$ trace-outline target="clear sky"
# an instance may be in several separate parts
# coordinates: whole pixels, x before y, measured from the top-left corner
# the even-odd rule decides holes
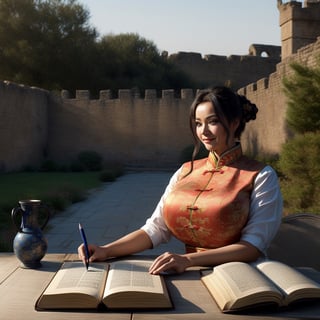
[[[276,45],[280,45],[279,12],[277,6],[277,0],[77,0],[89,10],[91,16],[90,22],[98,31],[100,35],[127,33],[137,33],[142,37],[153,42],[160,51],[167,51],[171,54],[181,51],[190,52],[198,52],[204,55],[208,54],[223,55],[240,55],[247,54],[250,45],[254,43]]]

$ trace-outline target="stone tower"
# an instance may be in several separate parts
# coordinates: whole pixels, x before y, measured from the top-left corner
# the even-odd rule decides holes
[[[282,0],[278,0],[279,17],[279,21],[281,29],[281,42],[282,46],[281,53],[282,60],[294,53],[300,48],[316,41],[317,37],[320,36],[320,0],[304,0],[303,7],[301,2],[295,1],[290,1],[284,4]]]

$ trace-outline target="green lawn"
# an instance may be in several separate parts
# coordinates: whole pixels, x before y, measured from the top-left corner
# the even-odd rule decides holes
[[[26,172],[22,173],[14,173],[0,174],[0,251],[4,251],[11,250],[13,236],[17,232],[11,220],[11,210],[18,205],[18,201],[24,199],[40,199],[51,208],[53,213],[63,210],[69,205],[75,202],[80,201],[85,199],[88,190],[98,187],[101,183],[99,176],[100,172]]]

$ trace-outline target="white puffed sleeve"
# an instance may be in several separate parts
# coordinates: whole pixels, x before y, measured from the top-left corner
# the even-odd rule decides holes
[[[257,176],[254,182],[254,187],[251,196],[251,200],[249,218],[247,225],[244,228],[242,232],[241,240],[248,242],[258,248],[264,255],[266,251],[279,228],[281,222],[283,207],[283,203],[278,178],[275,172],[270,166],[266,166]]]

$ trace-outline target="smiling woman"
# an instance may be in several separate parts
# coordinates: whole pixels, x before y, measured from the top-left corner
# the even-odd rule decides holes
[[[200,91],[191,106],[190,113],[190,125],[195,141],[195,146],[192,160],[183,164],[172,177],[158,205],[152,215],[141,228],[113,242],[103,246],[89,245],[90,261],[101,260],[131,254],[149,249],[169,240],[172,235],[186,245],[186,254],[165,253],[157,257],[148,271],[153,274],[168,271],[182,272],[190,266],[210,266],[232,261],[253,261],[265,256],[266,251],[280,224],[282,215],[282,199],[276,173],[271,167],[243,155],[240,142],[241,135],[248,121],[255,119],[258,108],[245,98],[224,87],[216,87],[211,89]],[[209,156],[203,159],[194,160],[202,143],[209,152]],[[78,250],[80,259],[85,259],[84,246],[80,245]]]

